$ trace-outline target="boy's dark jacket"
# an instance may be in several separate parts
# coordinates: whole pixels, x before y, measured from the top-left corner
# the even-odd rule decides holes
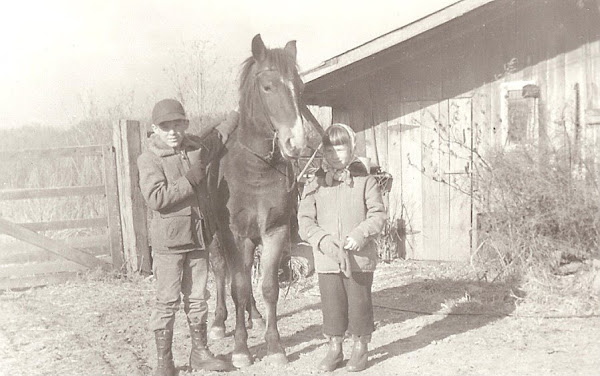
[[[172,148],[163,143],[155,133],[148,139],[148,150],[138,157],[138,164],[141,192],[149,208],[153,210],[153,215],[150,234],[153,252],[170,253],[177,253],[197,249],[204,249],[209,245],[216,230],[216,225],[211,204],[208,195],[207,178],[195,190],[185,176],[191,165],[199,161],[208,164],[221,150],[223,146],[223,141],[218,131],[214,130],[209,134],[201,139],[196,136],[186,134],[182,143],[182,150],[178,153]],[[202,227],[204,231],[197,231]]]
[[[336,182],[331,186],[327,185],[324,171],[320,169],[315,173],[315,178],[306,185],[298,211],[299,232],[301,237],[312,245],[316,271],[320,273],[338,273],[340,269],[336,261],[325,254],[320,248],[320,241],[329,234],[343,241],[348,236],[353,238],[359,244],[360,250],[349,253],[352,272],[370,272],[375,270],[377,262],[377,249],[374,239],[382,230],[387,216],[382,199],[380,188],[374,176],[368,174],[364,165],[357,161],[348,166],[353,179],[350,185],[345,182]]]

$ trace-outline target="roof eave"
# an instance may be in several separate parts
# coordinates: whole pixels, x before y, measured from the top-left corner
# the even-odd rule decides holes
[[[341,69],[370,56],[408,40],[422,33],[448,22],[469,12],[497,0],[461,0],[438,11],[402,27],[381,36],[325,61],[316,67],[311,68],[301,73],[302,78],[305,83],[308,83],[335,71]]]

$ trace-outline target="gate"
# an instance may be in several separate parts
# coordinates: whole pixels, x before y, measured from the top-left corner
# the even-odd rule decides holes
[[[20,167],[31,168],[42,159],[47,163],[51,160],[62,160],[63,166],[71,162],[75,170],[84,158],[93,158],[95,166],[101,166],[102,182],[96,185],[6,189],[0,190],[0,233],[12,237],[31,246],[10,248],[10,243],[1,250],[0,259],[0,275],[0,289],[31,287],[64,281],[76,274],[91,268],[114,269],[121,269],[124,262],[118,197],[115,152],[111,145],[84,146],[0,152],[0,160],[5,170],[12,170]],[[23,202],[29,201],[30,206],[42,207],[49,200],[60,198],[68,199],[70,197],[94,197],[102,202],[100,206],[104,208],[102,215],[33,222],[17,222],[10,219],[11,215],[18,216],[18,210],[24,210],[25,204],[15,205],[10,203],[16,200]],[[87,228],[88,236],[71,236],[62,240],[46,235],[47,232],[67,231],[75,232]]]
[[[0,236],[0,289],[33,287],[63,281],[85,270],[97,268],[134,272],[150,273],[151,260],[147,228],[147,212],[139,187],[136,159],[142,152],[140,125],[139,121],[121,120],[113,124],[112,135],[112,145],[98,145],[10,151],[0,152],[0,187],[13,187],[9,189],[0,189],[0,235],[6,235],[21,242],[14,250]],[[45,179],[71,183],[83,179],[94,183],[86,185],[44,186]],[[44,210],[29,210],[36,214],[27,216],[33,221],[23,221],[23,211],[27,208],[38,209],[45,206],[52,213],[46,221],[39,218],[47,216]],[[75,211],[75,218],[66,218],[66,210],[62,213],[56,213],[63,207]],[[15,188],[22,180],[36,188]],[[56,177],[65,167],[72,176]],[[47,170],[40,171],[41,166],[47,166]],[[74,204],[69,199],[78,201]]]

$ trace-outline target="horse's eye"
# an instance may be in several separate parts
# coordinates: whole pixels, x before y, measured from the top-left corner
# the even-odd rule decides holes
[[[270,92],[272,89],[273,88],[269,85],[265,85],[264,87],[263,85],[263,90],[266,92]]]

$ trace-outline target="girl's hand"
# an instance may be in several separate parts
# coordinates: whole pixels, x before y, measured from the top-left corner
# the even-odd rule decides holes
[[[344,249],[352,251],[357,251],[359,250],[359,246],[357,242],[352,238],[351,237],[347,237],[346,240],[346,242],[344,246]]]

